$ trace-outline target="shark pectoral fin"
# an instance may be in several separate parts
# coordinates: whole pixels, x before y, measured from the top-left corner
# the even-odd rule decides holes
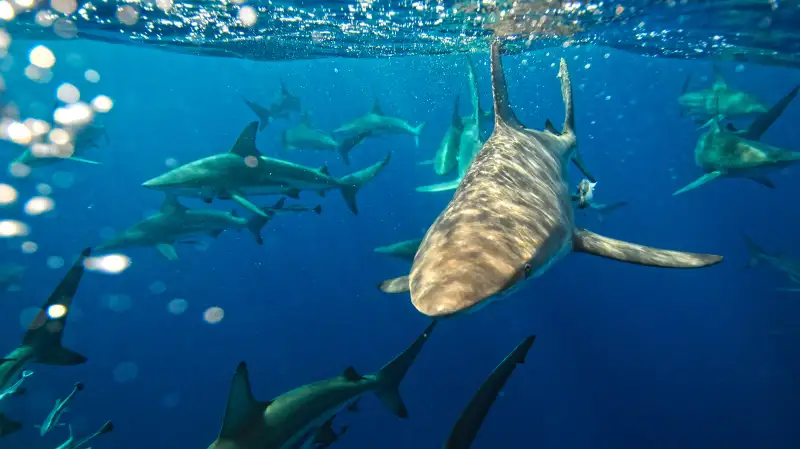
[[[360,411],[359,404],[360,399],[361,398],[357,399],[346,408],[346,410],[350,412],[355,413]]]
[[[78,365],[86,362],[88,358],[83,355],[62,346],[54,346],[49,348],[48,348],[37,355],[36,362],[49,365],[64,366]]]
[[[334,431],[333,426],[333,419],[335,418],[335,414],[334,416],[324,423],[317,431],[314,436],[313,440],[313,444],[319,444],[328,445],[336,441],[339,435]]]
[[[25,387],[19,387],[12,395],[12,397],[22,396],[25,395],[25,394],[27,390]]]
[[[178,260],[179,258],[173,245],[168,243],[162,243],[156,245],[156,249],[165,257],[169,260],[172,261]]]
[[[410,291],[409,282],[409,276],[405,275],[400,277],[383,281],[378,284],[378,288],[385,293],[393,294],[396,293],[404,293]]]
[[[93,165],[101,165],[101,163],[99,162],[94,161],[82,158],[72,156],[66,159],[73,161]]]
[[[774,183],[766,176],[752,176],[747,178],[761,185],[771,189],[775,189],[776,187]]]
[[[458,178],[453,180],[435,184],[417,187],[415,190],[421,193],[427,193],[447,191],[453,190],[457,189],[462,179]]]
[[[724,172],[718,170],[706,174],[702,176],[693,182],[682,188],[673,193],[673,197],[674,196],[681,194],[699,187],[709,182],[714,180],[724,174]]]
[[[247,426],[251,424],[255,418],[262,414],[267,404],[257,401],[253,396],[250,384],[248,370],[245,362],[240,362],[236,369],[234,377],[231,384],[222,427],[220,433],[220,438],[229,438],[234,439],[247,430]]]
[[[722,261],[723,257],[715,255],[690,253],[653,248],[617,240],[602,236],[583,229],[576,229],[573,235],[573,250],[625,262],[642,265],[667,268],[699,268],[714,265]]]
[[[268,215],[257,206],[246,198],[240,194],[236,193],[231,193],[231,199],[246,209],[254,213],[263,217],[268,217]]]

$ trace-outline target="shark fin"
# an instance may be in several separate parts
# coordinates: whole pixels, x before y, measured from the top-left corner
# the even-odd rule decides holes
[[[455,128],[460,128],[462,124],[461,117],[459,113],[460,105],[460,95],[457,95],[454,104],[452,116],[451,121],[451,125]]]
[[[242,195],[237,193],[231,193],[231,199],[246,209],[258,215],[265,217],[268,215],[264,212],[257,206]]]
[[[238,137],[234,145],[230,150],[230,152],[243,158],[251,156],[258,157],[262,154],[257,150],[255,142],[258,126],[258,122],[255,121],[248,124]]]
[[[259,419],[265,408],[266,404],[258,401],[254,398],[251,388],[247,366],[245,362],[240,362],[236,369],[231,385],[227,402],[224,420],[220,433],[220,438],[236,439],[254,420]]]
[[[749,258],[748,259],[748,263],[744,266],[748,268],[756,267],[763,256],[767,255],[767,253],[747,235],[743,233],[742,236],[746,244],[748,251]]]
[[[325,446],[330,445],[338,439],[339,435],[334,431],[333,426],[333,420],[335,417],[335,415],[318,428],[313,438],[313,444],[317,444]]]
[[[262,131],[267,125],[271,119],[270,115],[270,111],[262,106],[256,103],[243,98],[243,100],[247,105],[256,115],[259,118],[260,124],[258,127],[258,131]]]
[[[545,123],[544,129],[547,131],[557,135],[561,135],[562,134],[558,131],[550,120],[551,119],[547,119]]]
[[[247,221],[247,228],[253,235],[258,245],[263,245],[263,240],[261,234],[261,230],[269,221],[274,216],[274,212],[264,212],[265,215],[254,215]],[[271,211],[277,210],[282,208],[285,202],[285,198],[281,197],[272,207],[265,209]]]
[[[491,68],[492,88],[494,103],[495,123],[518,128],[522,128],[522,126],[514,113],[509,101],[507,85],[503,69],[501,53],[502,52],[500,40],[496,39],[492,42],[491,49]]]
[[[361,133],[338,142],[338,146],[337,149],[342,160],[346,165],[350,165],[349,154],[353,148],[361,143],[371,133]]]
[[[318,172],[326,176],[330,176],[329,170],[327,166],[328,165],[322,165],[318,170]]]
[[[169,243],[161,243],[156,245],[155,244],[156,249],[166,258],[171,261],[179,260],[179,258],[173,245]]]
[[[93,165],[101,165],[101,163],[96,161],[86,159],[78,157],[72,156],[67,158],[66,159],[77,162]]]
[[[22,428],[22,424],[9,418],[2,413],[0,413],[0,437],[3,437],[9,435],[18,431]]]
[[[574,139],[575,122],[573,96],[570,76],[565,58],[561,58],[560,60],[558,76],[561,81],[561,86],[562,98],[565,108],[565,113],[564,124],[562,127],[562,135],[569,135]]]
[[[293,199],[299,199],[299,195],[300,191],[301,190],[293,188],[285,191],[282,193],[286,196]]]
[[[635,264],[667,268],[699,268],[714,265],[722,261],[723,257],[715,255],[690,253],[653,248],[617,240],[595,234],[584,229],[576,229],[573,235],[573,244],[575,252],[582,252],[616,260]]]
[[[596,178],[591,174],[586,167],[585,163],[583,160],[580,150],[576,147],[571,159],[575,165],[588,180],[592,182],[596,182]]]
[[[172,195],[167,195],[164,200],[160,208],[160,212],[165,214],[172,213],[182,213],[188,210],[188,208],[179,202],[176,196]]]
[[[372,114],[383,116],[384,114],[380,105],[378,98],[375,98],[373,104],[371,111]]]
[[[702,176],[693,182],[682,188],[673,193],[673,196],[675,196],[697,188],[707,183],[716,179],[725,173],[722,171],[718,170],[706,174]]]
[[[364,379],[352,366],[350,366],[346,368],[342,374],[342,377],[351,382],[356,382],[360,381]]]
[[[411,131],[414,136],[415,142],[415,147],[419,149],[420,141],[420,137],[421,133],[426,126],[428,122],[423,122],[416,126],[417,127],[412,127]]]
[[[340,192],[348,207],[354,215],[358,215],[358,209],[356,201],[356,195],[359,189],[374,179],[388,164],[391,159],[391,151],[383,160],[366,168],[342,177],[338,179]]]
[[[356,400],[346,407],[346,410],[350,412],[355,413],[360,411],[359,404],[360,398],[356,399]]]
[[[422,349],[436,324],[434,320],[413,343],[408,348],[382,368],[376,375],[378,381],[380,386],[375,393],[378,398],[384,406],[397,416],[401,418],[408,418],[408,413],[406,407],[399,393],[399,386],[407,372]]]
[[[396,293],[404,293],[410,291],[409,282],[409,275],[399,277],[383,281],[378,284],[378,288],[385,293],[393,294]]]
[[[463,179],[457,178],[452,180],[440,183],[429,185],[417,187],[415,190],[418,192],[425,193],[440,192],[445,191],[456,190]]]
[[[758,116],[748,127],[741,136],[750,140],[758,140],[781,115],[795,97],[800,89],[800,86],[796,86],[786,95],[774,105],[766,112]]]
[[[312,211],[318,215],[319,215],[322,213],[322,209],[321,205],[318,205],[311,209],[311,211]]]
[[[91,248],[87,248],[82,251],[80,256],[50,296],[28,327],[23,339],[23,344],[34,349],[35,361],[43,364],[64,366],[69,365],[78,365],[86,362],[87,358],[76,352],[63,347],[61,343],[63,333],[69,313],[72,307],[72,302],[85,270],[84,262],[91,252]],[[53,305],[61,305],[68,312],[57,318],[52,318],[46,311]]]
[[[775,189],[776,187],[774,183],[765,175],[761,175],[763,176],[751,176],[747,178],[761,185],[771,189]]]
[[[112,421],[106,421],[103,425],[99,430],[85,438],[82,439],[70,447],[81,448],[85,446],[88,442],[101,435],[112,432],[114,428]],[[72,438],[72,431],[70,426],[70,438]],[[90,447],[86,449],[91,449]]]

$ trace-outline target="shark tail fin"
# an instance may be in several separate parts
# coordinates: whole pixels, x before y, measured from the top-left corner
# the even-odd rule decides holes
[[[346,175],[339,179],[340,189],[342,195],[349,208],[354,214],[358,215],[358,209],[356,201],[356,195],[361,188],[375,178],[388,164],[391,158],[391,151],[383,160],[371,166],[353,173]]]
[[[765,255],[767,255],[766,251],[765,251],[751,239],[748,235],[743,233],[742,235],[745,242],[747,246],[749,258],[748,259],[748,263],[744,266],[747,268],[751,268],[757,266],[761,258]]]
[[[400,418],[408,418],[408,413],[406,407],[399,393],[399,386],[411,366],[422,349],[436,324],[434,320],[417,339],[404,351],[380,370],[376,375],[376,377],[382,386],[376,391],[376,395],[384,406]]]
[[[762,136],[783,113],[788,106],[795,97],[800,89],[800,86],[796,86],[766,112],[758,116],[748,127],[744,132],[743,137],[752,140],[759,140]]]
[[[419,149],[420,141],[420,137],[421,133],[426,126],[428,122],[422,122],[411,130],[414,136],[415,142],[415,147]]]
[[[452,180],[430,185],[420,186],[415,189],[417,192],[426,193],[448,191],[457,189],[461,181],[460,177]]]
[[[362,133],[352,137],[342,140],[338,145],[337,149],[342,160],[346,165],[350,165],[349,154],[353,149],[353,148],[361,143],[365,138],[369,136],[369,133]]]
[[[722,261],[723,257],[715,255],[690,253],[653,248],[617,240],[602,236],[583,229],[576,229],[573,236],[573,247],[575,252],[582,252],[633,264],[666,268],[700,268],[714,265]]]
[[[269,110],[258,104],[249,100],[243,98],[243,100],[247,105],[255,114],[258,118],[260,122],[259,124],[258,131],[262,131],[269,123],[271,119]]]
[[[90,441],[101,435],[112,432],[114,428],[113,422],[109,420],[110,421],[106,421],[100,429],[94,433],[82,439],[73,446],[72,447],[78,448],[86,445]],[[72,436],[72,431],[70,426],[70,436]]]
[[[281,197],[272,207],[262,209],[266,216],[255,214],[248,220],[246,225],[248,230],[252,233],[258,245],[263,245],[263,240],[261,236],[261,229],[272,219],[274,215],[273,211],[276,209],[281,209],[283,206],[285,201],[285,197]]]
[[[67,318],[75,295],[85,270],[84,264],[85,258],[90,254],[91,249],[87,247],[82,253],[39,311],[36,317],[29,325],[23,339],[23,344],[34,349],[36,362],[51,365],[76,365],[86,362],[86,357],[62,346],[61,341]],[[61,306],[63,313],[57,316],[49,312],[53,306]]]
[[[0,413],[0,437],[3,437],[9,435],[18,431],[22,428],[22,423],[13,420],[9,418],[4,414]]]

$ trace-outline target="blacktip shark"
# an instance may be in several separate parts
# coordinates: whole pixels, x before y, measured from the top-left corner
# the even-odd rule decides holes
[[[326,131],[313,127],[308,112],[304,112],[299,123],[283,130],[281,135],[281,139],[284,149],[288,150],[305,149],[336,152],[345,164],[349,166],[349,154],[353,148],[363,141],[367,134],[358,134],[343,140],[336,139],[332,134]]]
[[[699,139],[695,148],[695,162],[706,174],[684,187],[674,192],[673,196],[692,190],[720,177],[749,179],[769,188],[776,187],[766,175],[800,161],[800,153],[775,147],[758,141],[761,137],[778,118],[797,94],[800,86],[793,89],[769,110],[758,117],[745,130],[738,130],[729,123],[725,128],[721,123],[721,114],[716,116],[707,123],[708,130]]]
[[[113,431],[114,427],[112,421],[108,421],[103,424],[99,430],[90,435],[79,440],[75,440],[71,425],[68,425],[69,433],[69,438],[55,449],[80,449],[85,448],[88,443],[99,436]],[[91,449],[90,447],[85,449]]]
[[[534,342],[536,336],[529,336],[524,339],[490,374],[462,412],[450,433],[443,447],[445,449],[466,449],[470,447],[476,436],[491,407],[518,365],[525,363],[526,356]]]
[[[247,105],[256,115],[259,119],[260,124],[257,131],[262,131],[272,120],[280,118],[286,118],[290,117],[292,113],[300,112],[301,108],[300,98],[289,91],[284,81],[280,80],[281,89],[274,101],[269,107],[265,107],[258,104],[245,98],[242,99]]]
[[[60,366],[66,366],[82,364],[86,362],[86,357],[62,346],[61,342],[67,319],[72,307],[72,303],[85,269],[84,264],[85,258],[89,256],[91,249],[86,248],[44,304],[28,328],[19,346],[3,358],[11,361],[0,363],[0,391],[5,391],[17,383],[26,366],[30,363],[37,363]],[[0,433],[5,434],[13,433],[21,428],[21,424],[4,417],[0,421]],[[61,313],[52,313],[52,309],[59,309]]]
[[[291,449],[308,448],[326,423],[341,410],[350,406],[366,393],[374,393],[386,408],[399,417],[408,418],[408,412],[399,394],[398,388],[404,377],[425,344],[435,325],[434,321],[409,347],[375,374],[361,376],[350,366],[339,376],[305,385],[283,394],[267,402],[257,401],[253,396],[246,364],[242,361],[237,368],[230,389],[224,420],[218,437],[208,449]]]
[[[800,259],[795,258],[782,253],[771,253],[766,251],[748,236],[743,234],[744,239],[748,249],[749,259],[746,267],[751,268],[756,266],[762,261],[777,270],[786,274],[791,281],[798,285],[797,287],[778,288],[777,291],[800,292]]]
[[[422,241],[422,238],[418,238],[399,242],[389,245],[375,248],[373,252],[385,254],[404,260],[413,261],[415,255]]]
[[[63,414],[68,411],[67,406],[72,400],[75,397],[76,393],[83,390],[84,386],[81,382],[77,382],[68,396],[62,400],[63,399],[57,399],[53,408],[41,426],[37,426],[40,430],[40,436],[43,436],[59,425],[63,425],[60,421]]]
[[[651,248],[604,237],[575,226],[572,202],[567,182],[567,167],[577,145],[571,84],[565,60],[561,59],[559,69],[562,96],[566,111],[563,128],[560,133],[525,128],[517,119],[510,105],[502,66],[500,42],[494,41],[491,48],[491,65],[495,118],[494,131],[472,163],[450,202],[426,233],[412,264],[410,275],[380,283],[379,288],[390,293],[410,291],[412,304],[423,314],[434,317],[445,317],[477,309],[519,287],[523,281],[540,275],[571,252],[581,252],[635,264],[676,268],[695,268],[713,265],[722,261],[722,256],[686,253]]]
[[[62,160],[69,160],[97,166],[101,163],[81,157],[88,149],[100,147],[100,139],[103,138],[107,146],[109,143],[109,138],[105,127],[100,125],[90,125],[76,131],[72,154],[68,157],[56,155],[42,155],[34,153],[31,148],[27,148],[9,164],[12,166],[18,164],[24,165],[30,168],[37,168],[52,164]]]
[[[159,212],[135,224],[115,237],[96,247],[97,251],[108,251],[133,247],[154,247],[169,260],[179,260],[174,244],[190,237],[206,235],[216,238],[225,230],[239,230],[246,229],[253,234],[258,244],[262,245],[261,230],[274,216],[274,210],[280,210],[286,198],[281,198],[277,203],[269,208],[262,208],[263,214],[254,215],[249,219],[239,217],[235,211],[229,213],[217,210],[190,209],[183,205],[173,195],[167,195]]]
[[[143,183],[144,187],[162,191],[179,196],[197,197],[209,203],[214,198],[231,199],[252,212],[267,217],[266,213],[246,197],[256,195],[285,195],[296,199],[299,192],[305,190],[315,191],[322,195],[329,190],[339,190],[351,211],[357,215],[356,193],[381,172],[389,162],[391,153],[378,163],[340,178],[331,176],[326,167],[316,169],[261,155],[255,144],[258,122],[252,122],[243,131],[230,151],[188,163]]]
[[[689,92],[690,76],[686,78],[681,94],[677,100],[681,110],[681,116],[685,115],[696,119],[705,121],[717,114],[721,114],[726,117],[731,118],[752,114],[767,112],[767,106],[758,98],[746,92],[729,87],[718,66],[714,63],[713,67],[714,75],[714,82],[710,88]]]
[[[384,113],[377,99],[375,99],[373,106],[370,112],[342,125],[333,131],[334,135],[349,137],[361,135],[366,136],[373,136],[402,133],[414,136],[416,147],[419,147],[419,138],[422,131],[426,125],[425,121],[416,126],[411,125],[410,123],[400,118],[388,116]]]

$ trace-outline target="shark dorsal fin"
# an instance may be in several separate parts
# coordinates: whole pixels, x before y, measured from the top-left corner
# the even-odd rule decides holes
[[[499,40],[493,40],[491,48],[491,66],[492,88],[494,102],[495,124],[501,124],[513,127],[521,128],[522,126],[515,115],[510,105],[508,96],[507,85],[503,69],[501,55],[501,45]]]
[[[734,132],[734,133],[738,131],[734,125],[730,123],[727,123],[725,127],[726,130],[730,132]]]
[[[262,414],[266,405],[257,401],[252,394],[247,367],[245,362],[241,362],[237,367],[230,389],[223,424],[220,433],[220,438],[235,438],[243,432],[251,422]]]
[[[560,134],[550,120],[551,119],[547,119],[544,126],[545,130],[554,134],[559,135],[561,135]]]
[[[356,371],[354,367],[350,366],[343,371],[342,376],[347,380],[353,382],[357,382],[363,379],[363,377]]]
[[[383,116],[384,114],[380,105],[379,99],[375,98],[371,111],[372,114]]]
[[[715,91],[719,91],[727,89],[728,86],[719,66],[715,63],[713,63],[712,66],[714,77],[713,85],[712,89]]]
[[[180,213],[184,212],[188,210],[188,208],[179,202],[176,196],[172,195],[167,195],[165,199],[160,208],[160,212],[165,214],[174,213]]]
[[[327,165],[324,165],[317,170],[324,175],[329,176],[330,176],[329,171]]]
[[[300,123],[309,127],[311,127],[311,122],[310,115],[308,111],[302,111],[300,119]]]
[[[457,95],[455,100],[452,117],[452,125],[450,126],[456,127],[460,127],[461,123],[462,123],[461,118],[459,113],[460,105],[460,97],[461,96]]]
[[[231,212],[231,216],[238,218],[239,218],[239,214],[238,213],[234,208]]]
[[[239,136],[235,144],[230,150],[230,152],[244,158],[250,156],[258,157],[262,155],[260,153],[257,149],[255,144],[256,136],[258,129],[258,121],[250,122]]]

